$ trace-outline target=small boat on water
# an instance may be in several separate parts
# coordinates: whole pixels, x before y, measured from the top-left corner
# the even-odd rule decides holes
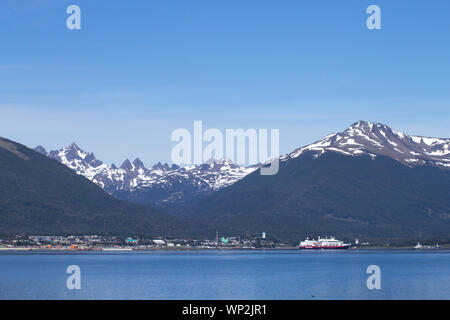
[[[419,241],[416,246],[413,248],[418,250],[422,249],[422,245],[420,243]]]
[[[440,249],[440,248],[439,244],[436,244],[435,249]]]
[[[299,249],[306,250],[312,250],[329,249],[333,250],[338,249],[347,249],[351,247],[351,243],[344,243],[343,241],[335,239],[334,237],[327,238],[323,238],[319,237],[317,240],[313,239],[311,241],[308,237],[305,241],[301,241],[298,247]]]

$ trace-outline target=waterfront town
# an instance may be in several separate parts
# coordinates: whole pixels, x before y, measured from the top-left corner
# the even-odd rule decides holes
[[[246,238],[236,237],[219,237],[217,236],[215,240],[169,239],[159,237],[155,238],[136,237],[126,236],[75,235],[63,236],[39,235],[32,236],[20,235],[4,239],[0,239],[0,251],[15,250],[76,250],[97,251],[95,250],[108,251],[157,250],[168,249],[178,250],[185,249],[249,249],[272,248],[286,248],[293,247],[279,242],[275,238],[269,237],[263,232],[261,235]]]
[[[117,236],[109,235],[19,235],[0,238],[0,252],[11,251],[104,251],[127,251],[186,250],[200,250],[217,249],[230,250],[275,249],[290,249],[301,248],[303,243],[312,242],[317,242],[317,240],[307,240],[297,243],[283,243],[263,232],[259,235],[242,237],[220,236],[216,235],[216,239],[178,239],[158,237]],[[421,244],[419,241],[415,246],[410,243],[394,244],[385,243],[381,244],[374,244],[367,242],[362,242],[355,238],[352,243],[342,245],[352,249],[357,249],[361,248],[372,249],[414,249],[418,250],[427,249],[450,249],[450,244],[445,244],[439,245],[429,241],[429,244]],[[320,238],[319,236],[318,241],[327,242],[327,246],[321,249],[332,249],[328,243],[341,242],[332,237],[328,238]]]

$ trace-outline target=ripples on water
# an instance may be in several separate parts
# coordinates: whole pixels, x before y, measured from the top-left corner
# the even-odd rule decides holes
[[[450,299],[450,251],[389,251],[367,250],[336,252],[306,252],[295,250],[280,251],[213,251],[94,253],[9,253],[0,253],[0,299]],[[70,265],[78,265],[81,269],[81,290],[67,290],[66,285],[66,268]],[[378,265],[381,269],[381,290],[368,290],[366,284],[367,277],[366,270],[369,265]]]

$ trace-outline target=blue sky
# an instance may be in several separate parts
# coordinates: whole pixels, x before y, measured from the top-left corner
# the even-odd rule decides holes
[[[0,4],[0,135],[33,147],[40,144],[51,150],[74,142],[106,162],[119,164],[126,158],[140,157],[147,166],[158,161],[170,161],[170,133],[177,128],[193,129],[193,120],[202,120],[205,128],[279,128],[281,154],[316,140],[332,132],[341,131],[357,120],[381,122],[411,134],[450,137],[450,2],[446,0],[435,1],[291,0],[174,0],[123,1],[3,0]],[[66,7],[71,4],[79,5],[82,12],[82,30],[66,29]],[[382,30],[368,30],[366,9],[371,3],[381,6]]]

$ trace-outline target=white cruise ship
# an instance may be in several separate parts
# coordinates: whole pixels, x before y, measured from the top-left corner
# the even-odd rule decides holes
[[[299,247],[299,249],[310,249],[314,250],[321,249],[347,249],[352,245],[349,243],[345,243],[342,241],[338,240],[333,237],[327,238],[323,238],[319,237],[317,240],[313,239],[311,241],[308,237],[305,241],[300,242]]]

